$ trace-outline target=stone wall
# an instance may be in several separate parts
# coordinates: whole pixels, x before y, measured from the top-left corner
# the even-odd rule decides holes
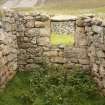
[[[18,63],[18,70],[32,70],[37,66],[35,65],[40,65],[44,62],[46,62],[49,64],[53,64],[62,65],[66,67],[67,68],[71,68],[75,66],[79,66],[83,68],[89,69],[89,60],[87,54],[87,44],[83,42],[86,41],[85,33],[84,35],[84,39],[81,40],[81,42],[75,41],[75,45],[71,47],[72,46],[57,45],[59,46],[52,46],[50,42],[51,32],[51,24],[52,22],[49,16],[41,14],[38,14],[36,13],[32,15],[28,14],[16,13],[11,13],[12,17],[14,17],[14,23],[11,23],[11,17],[10,21],[6,15],[4,19],[8,20],[4,25],[4,30],[6,31],[10,30],[15,36],[16,34],[17,39],[18,51]],[[76,32],[75,39],[81,39],[82,34],[78,27],[76,25],[76,19],[75,21],[75,25],[74,27]],[[72,21],[74,21],[73,19]]]
[[[12,79],[16,72],[15,69],[16,71],[17,65],[17,50],[16,37],[11,34],[8,33],[3,31],[4,30],[0,29],[0,88],[4,88],[6,83],[11,79]]]
[[[80,18],[76,21],[77,25],[78,28],[76,29],[79,30],[81,32],[81,36],[80,40],[78,37],[77,42],[78,42],[77,45],[81,43],[88,46],[86,48],[87,52],[88,56],[87,56],[89,59],[89,63],[92,76],[97,83],[100,88],[101,92],[102,90],[104,94],[105,92],[105,23],[104,21],[100,19],[96,19],[95,17],[89,18],[90,17],[86,17],[84,18]],[[77,36],[79,35],[77,34],[76,34]],[[83,38],[82,36],[83,33]]]
[[[51,17],[51,32],[62,35],[63,34],[70,35],[70,34],[75,32],[75,31],[76,17],[74,16],[55,16]]]
[[[17,54],[17,65],[18,69],[16,70],[34,70],[37,65],[41,65],[44,62],[49,63],[47,64],[61,65],[69,69],[71,69],[76,66],[80,67],[84,70],[89,70],[99,86],[102,91],[105,91],[105,77],[104,79],[105,71],[105,41],[105,36],[104,38],[105,32],[105,24],[103,20],[97,19],[93,16],[79,17],[74,20],[72,20],[73,22],[73,31],[67,29],[71,32],[69,33],[74,33],[75,40],[75,44],[72,46],[63,46],[65,45],[52,46],[50,42],[51,33],[54,28],[52,30],[52,24],[54,24],[55,24],[51,17],[49,16],[37,13],[31,14],[27,14],[11,12],[6,12],[4,17],[3,20],[4,26],[3,24],[4,30],[4,31],[13,37],[12,42],[14,43],[15,47],[12,46],[13,50],[17,46],[19,47],[18,48],[15,53],[16,56]],[[56,31],[55,29],[54,32]]]
[[[105,93],[105,22],[101,20],[97,20],[96,19],[92,20],[88,23],[91,24],[91,27],[89,27],[85,26],[87,32],[86,33],[88,37],[88,45],[89,45],[88,49],[88,53],[90,60],[91,73],[92,73],[94,79],[95,79],[99,86],[101,90]],[[91,23],[92,21],[92,25]]]

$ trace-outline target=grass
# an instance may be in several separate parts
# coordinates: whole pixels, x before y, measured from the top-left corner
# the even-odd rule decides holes
[[[22,71],[21,73],[17,73],[17,76],[13,79],[15,80],[10,81],[7,86],[7,88],[0,92],[0,105],[24,105],[22,99],[21,101],[21,97],[24,92],[27,93],[29,89],[29,81],[30,73],[28,73],[24,72],[24,74]]]
[[[31,12],[36,11],[45,12],[52,15],[54,14],[57,15],[61,14],[76,15],[90,14],[90,13],[98,15],[104,15],[105,17],[105,11],[104,13],[105,9],[105,0],[55,0],[51,1],[53,0],[48,0],[48,2],[44,5],[37,6],[30,8],[15,8],[15,10],[20,11]]]
[[[51,38],[51,44],[54,45],[73,45],[74,43],[74,35],[73,34],[67,35],[63,34],[61,35],[54,33],[52,33]]]
[[[70,7],[68,8],[84,8],[82,9],[87,8],[89,8],[87,9],[92,8],[96,7],[94,8],[98,7],[105,6],[105,0],[52,0],[54,1],[50,0],[47,0],[47,3],[45,4],[52,5],[56,5],[60,7],[60,6],[64,6],[65,5]]]
[[[105,19],[105,6],[100,7],[88,8],[75,8],[68,6],[62,6],[64,7],[60,6],[55,6],[51,5],[53,6],[42,6],[30,8],[16,8],[13,10],[17,11],[21,12],[20,11],[24,13],[24,12],[28,12],[29,14],[33,14],[35,12],[43,13],[51,15],[51,16],[56,15],[70,15],[77,16],[81,16],[89,14],[92,14],[96,16],[97,17],[102,18],[100,19]]]
[[[32,13],[30,12],[36,11],[45,12],[52,15],[53,14],[58,14],[56,15],[60,14],[64,14],[75,15],[79,15],[91,13],[98,15],[103,15],[103,13],[105,17],[105,11],[104,13],[105,9],[105,0],[47,0],[47,2],[43,5],[33,6],[35,7],[29,8],[13,8],[17,11],[21,11],[28,12]],[[0,4],[1,3],[5,0],[0,0]]]
[[[36,11],[38,12],[38,11],[43,13],[43,12],[48,14],[51,15],[74,15],[78,16],[86,14],[93,14],[97,16],[103,18],[101,19],[105,19],[105,0],[52,0],[54,1],[50,0],[47,0],[47,4],[46,2],[45,5],[36,6],[29,8],[14,8],[14,10],[24,12],[32,13]]]
[[[55,71],[51,72],[52,70],[47,74],[46,68],[43,72],[43,70],[35,70],[37,71],[33,73],[34,75],[28,72],[18,72],[16,76],[13,80],[8,83],[7,87],[4,91],[0,92],[0,105],[105,105],[105,97],[100,95],[99,94],[95,84],[92,80],[88,73],[83,72],[79,71],[73,72],[71,76],[71,73],[69,76],[69,73],[65,84],[63,84],[63,81],[65,81],[64,76],[64,74],[62,74],[61,69],[57,70],[58,71],[54,70]],[[30,88],[30,78],[34,80],[32,83],[33,90],[30,96],[30,90],[32,91]],[[34,103],[28,103],[29,98],[33,99]],[[65,104],[58,104],[59,102],[62,103],[62,97],[63,97]],[[46,102],[52,102],[50,103],[46,104],[48,103]],[[50,88],[47,90],[45,89]],[[37,95],[34,94],[38,93],[37,94]],[[39,90],[42,89],[44,90]],[[57,82],[58,80],[58,84]],[[38,85],[38,89],[37,87]],[[59,100],[60,98],[60,102]],[[56,96],[53,96],[54,95]]]

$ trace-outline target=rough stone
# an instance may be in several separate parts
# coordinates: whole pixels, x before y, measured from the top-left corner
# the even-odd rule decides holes
[[[35,17],[36,21],[42,21],[43,22],[49,20],[49,17],[45,15],[39,15]]]
[[[92,28],[93,32],[101,34],[103,32],[103,28],[99,26],[93,25]]]
[[[32,28],[28,30],[29,31],[25,33],[26,36],[31,37],[35,37],[39,35],[40,34],[40,30],[36,28]]]
[[[44,52],[44,55],[50,57],[58,56],[58,52],[55,50],[56,51],[52,51]]]
[[[36,37],[34,37],[31,41],[32,44],[36,44],[37,40],[36,42]]]
[[[38,28],[44,28],[44,26],[45,26],[43,22],[37,21],[35,21],[35,27]]]
[[[102,58],[105,57],[105,55],[103,51],[100,50],[96,52],[96,53],[99,58],[102,57]]]
[[[89,65],[89,60],[83,59],[79,59],[79,63],[85,65]]]
[[[84,20],[80,19],[79,18],[76,22],[76,25],[79,27],[84,27]]]
[[[27,20],[26,27],[29,28],[34,28],[34,20],[29,20],[28,22]]]
[[[47,45],[48,46],[50,42],[50,41],[48,37],[41,37],[37,39],[38,46],[39,45],[45,45],[46,46]]]
[[[44,37],[47,36],[49,37],[51,34],[50,29],[46,28],[41,28],[40,31],[40,36]]]

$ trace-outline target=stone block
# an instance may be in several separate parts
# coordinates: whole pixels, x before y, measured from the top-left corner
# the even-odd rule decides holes
[[[36,37],[33,37],[31,41],[32,44],[36,44],[37,42],[37,41]]]
[[[95,64],[93,64],[91,69],[92,71],[91,70],[92,74],[93,75],[97,77],[99,77],[98,70],[99,72],[99,65]]]
[[[103,27],[105,27],[105,21],[103,21],[101,25]]]
[[[28,64],[24,67],[26,68],[22,70],[27,71],[31,71],[36,70],[36,68],[40,67],[36,64]]]
[[[58,56],[58,52],[56,51],[47,51],[49,52],[44,52],[43,55],[49,57],[53,57]]]
[[[78,63],[78,58],[70,58],[70,61],[73,63]]]
[[[26,22],[26,27],[29,28],[34,28],[35,24],[34,25],[34,20],[30,20]]]
[[[3,17],[2,20],[3,22],[7,22],[13,24],[11,23],[15,23],[15,19],[12,17],[13,18],[7,17]]]
[[[29,38],[35,37],[40,35],[40,29],[38,28],[32,28],[28,29],[25,33],[26,36],[31,37]]]
[[[87,49],[83,48],[82,48],[76,48],[75,51],[79,59],[80,58],[87,58],[88,57],[87,54],[88,56]]]
[[[26,60],[22,59],[24,60],[19,60],[18,63],[20,65],[26,65],[27,64]]]
[[[50,19],[49,18],[49,17],[45,15],[37,15],[35,18],[36,21],[40,21],[44,22]]]
[[[25,18],[23,19],[28,20],[33,20],[34,19],[33,16],[29,15],[23,17]]]
[[[89,65],[89,59],[79,59],[79,63],[83,65]]]
[[[43,48],[39,47],[35,47],[37,48],[29,48],[25,51],[27,51],[27,53],[25,53],[31,57],[42,56],[43,50]]]
[[[58,54],[58,56],[63,57],[64,57],[64,52],[63,51],[59,51]]]
[[[0,54],[0,58],[4,57],[3,56],[1,51]]]
[[[18,66],[17,65],[17,60],[15,61],[16,60],[13,61],[8,63],[8,66],[10,70],[15,70],[13,71],[17,70]]]
[[[49,37],[51,34],[50,30],[51,32],[50,28],[41,28],[40,31],[40,36],[45,37]]]
[[[38,28],[44,28],[45,26],[45,24],[44,23],[39,21],[35,21],[35,27]]]
[[[87,39],[84,39],[80,38],[82,39],[78,41],[80,46],[87,46],[88,44],[88,43]]]
[[[101,34],[103,33],[103,27],[94,25],[92,27],[92,31],[96,33]]]
[[[73,68],[75,65],[75,63],[67,62],[69,63],[64,64],[64,67],[67,69],[73,69]]]
[[[45,61],[44,61],[42,57],[34,57],[34,63],[37,64],[42,64],[43,62],[47,62]]]
[[[25,31],[25,27],[24,24],[19,24],[18,26],[17,24],[17,28],[16,31],[19,32],[24,32]],[[29,24],[28,22],[27,24]],[[21,36],[21,35],[20,34],[20,36]],[[23,36],[24,36],[24,35],[23,34]]]
[[[96,52],[97,57],[101,58],[105,58],[105,53],[103,51],[99,50]]]
[[[92,24],[94,25],[101,26],[102,24],[102,20],[98,18],[99,19],[93,18]]]
[[[64,58],[62,57],[53,57],[55,58],[51,58],[51,62],[53,63],[64,64],[68,61]]]
[[[25,42],[29,42],[29,38],[27,37],[23,37],[23,41]]]
[[[4,23],[4,30],[7,32],[12,31],[12,27],[10,23],[6,23],[5,25]]]
[[[10,54],[7,56],[7,60],[10,62],[17,58],[17,54]]]
[[[47,37],[41,37],[37,39],[37,41],[38,45],[47,46],[49,45],[50,41],[51,40]]]
[[[27,59],[27,63],[30,64],[32,64],[34,61],[34,59]]]
[[[105,77],[105,67],[102,65],[100,65],[99,69],[99,73],[101,77]]]
[[[79,19],[76,21],[76,25],[79,27],[84,27],[84,20],[83,19]]]
[[[84,35],[85,31],[85,27],[77,27],[76,30],[76,32],[82,34],[83,33]]]

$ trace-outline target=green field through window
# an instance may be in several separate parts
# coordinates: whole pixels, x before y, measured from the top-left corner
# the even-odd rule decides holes
[[[70,46],[74,44],[74,35],[72,34],[67,34],[69,35],[65,34],[61,34],[61,35],[54,33],[52,33],[51,36],[51,44],[54,45],[70,45]]]

